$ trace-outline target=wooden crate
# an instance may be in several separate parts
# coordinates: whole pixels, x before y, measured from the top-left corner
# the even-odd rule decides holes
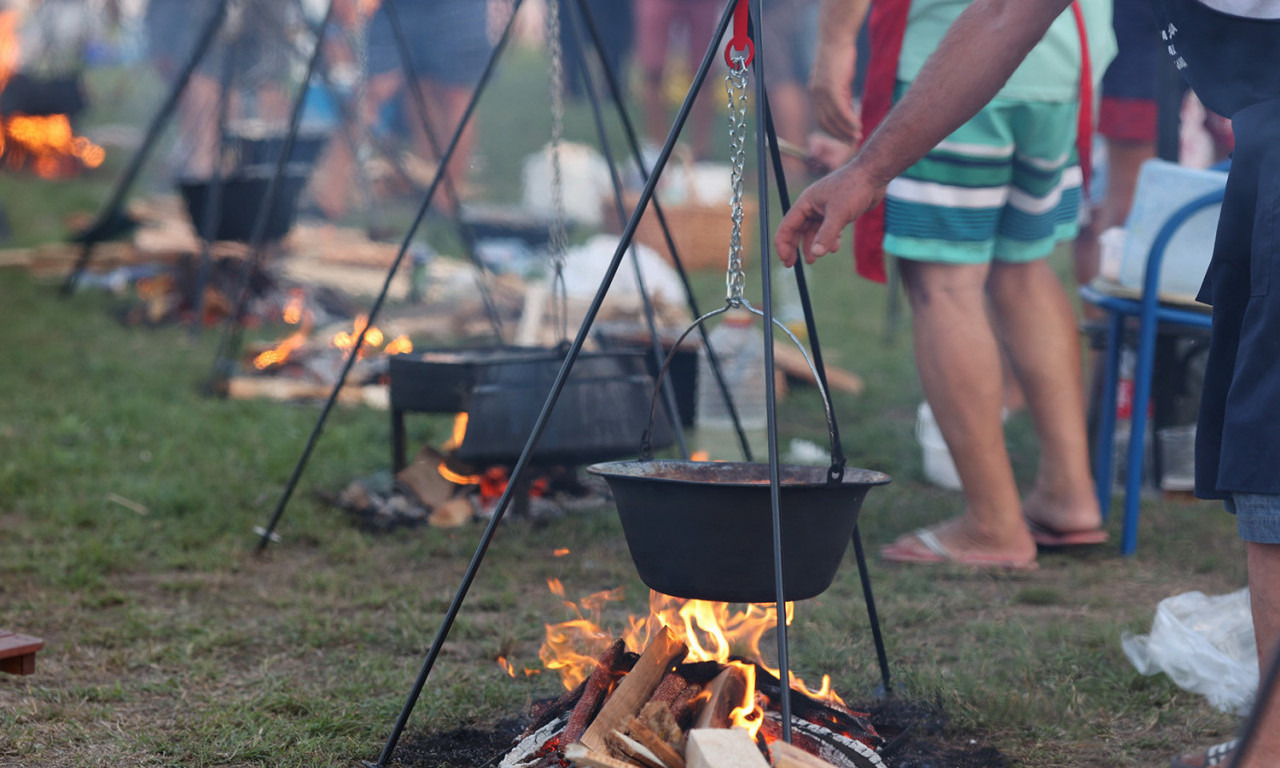
[[[691,202],[676,204],[665,203],[661,206],[682,264],[689,270],[727,270],[728,250],[732,227],[729,202],[715,204]],[[634,241],[651,248],[669,262],[674,263],[660,223],[651,201],[635,232]],[[742,230],[743,261],[745,266],[755,236],[757,204],[754,200],[744,198]],[[611,200],[606,203],[606,221],[613,233],[622,232]],[[622,198],[626,214],[629,218],[639,200],[639,193],[626,192]]]

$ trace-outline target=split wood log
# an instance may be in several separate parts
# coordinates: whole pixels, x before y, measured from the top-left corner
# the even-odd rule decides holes
[[[610,755],[650,768],[672,768],[666,762],[640,742],[620,731],[616,730],[606,735],[605,739]]]
[[[654,690],[673,663],[683,659],[688,651],[687,646],[674,635],[670,628],[663,626],[630,671],[622,680],[589,727],[581,736],[581,742],[595,751],[603,751],[605,734],[621,727],[628,716],[633,715],[648,701]]]
[[[802,353],[788,342],[776,344],[774,350],[774,364],[789,377],[814,384],[814,377]],[[861,377],[854,373],[829,365],[824,365],[828,383],[831,389],[858,395],[864,391],[864,383]]]
[[[625,642],[619,638],[601,655],[588,679],[586,687],[574,708],[564,732],[562,743],[571,744],[583,737],[614,680],[613,669],[617,659],[625,650]]]
[[[637,764],[616,758],[591,749],[580,743],[568,744],[564,751],[565,757],[576,765],[588,768],[648,768]]]
[[[657,731],[652,728],[643,720],[634,716],[627,721],[626,732],[633,739],[643,745],[669,768],[685,768],[685,761],[681,751],[677,750],[676,746],[670,743]]]
[[[697,705],[707,697],[704,685],[695,683],[688,686],[678,694],[670,706],[670,710],[675,720],[684,729],[690,724],[697,709]]]
[[[694,729],[730,728],[730,715],[733,709],[741,705],[747,689],[746,675],[743,669],[736,665],[729,665],[706,687],[711,696],[703,705],[695,724]]]
[[[661,681],[650,698],[650,702],[660,702],[669,705],[681,691],[688,687],[688,683],[676,672],[668,672]]]
[[[835,768],[832,764],[794,745],[778,739],[770,747],[772,755],[772,767],[777,768]]]
[[[717,729],[695,729],[690,732],[686,756],[688,768],[768,768],[768,763],[747,731],[739,728],[719,728]]]
[[[446,458],[429,446],[423,446],[413,460],[406,467],[396,474],[396,480],[411,490],[420,502],[428,508],[435,508],[443,504],[452,497],[455,485],[441,475],[438,469]]]
[[[651,702],[645,706],[637,717],[640,725],[644,726],[680,754],[684,752],[686,729],[680,724],[667,706],[657,702]]]
[[[322,384],[278,377],[237,376],[230,379],[227,384],[227,395],[234,399],[266,399],[287,401],[298,400],[322,400],[328,398],[333,390],[331,385]],[[362,386],[344,386],[339,393],[337,402],[346,405],[363,405],[384,410],[389,408],[389,398],[386,385],[366,385]]]

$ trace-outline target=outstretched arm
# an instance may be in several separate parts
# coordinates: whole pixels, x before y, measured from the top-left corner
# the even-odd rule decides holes
[[[808,85],[815,118],[819,126],[832,136],[851,144],[861,140],[861,123],[853,108],[852,87],[856,71],[857,50],[856,42],[871,0],[820,0],[817,47]]]
[[[886,185],[981,109],[994,96],[1071,0],[976,0],[956,20],[901,101],[891,111],[864,146],[848,163],[806,189],[783,219],[775,235],[775,247],[783,264],[793,266],[801,246],[807,263],[838,249],[842,230],[883,198]]]

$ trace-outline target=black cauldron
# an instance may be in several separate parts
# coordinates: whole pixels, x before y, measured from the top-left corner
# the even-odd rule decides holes
[[[776,597],[769,465],[764,463],[643,460],[593,464],[587,470],[605,478],[614,496],[630,553],[642,581],[655,591],[681,598],[731,602],[774,602]],[[828,483],[829,467],[783,465],[780,469],[780,499],[782,564],[785,600],[799,600],[817,596],[830,586],[852,536],[865,495],[871,487],[891,482],[889,475],[871,470],[846,468],[840,483]]]
[[[186,179],[179,182],[179,188],[194,228],[201,239],[247,242],[251,239],[259,210],[265,206],[271,174],[252,172],[237,172],[221,180],[220,216],[212,229],[206,223],[205,208],[212,200],[213,181],[209,179]],[[308,180],[304,175],[286,174],[279,180],[275,192],[275,202],[268,215],[263,236],[263,242],[274,241],[284,237],[293,225],[299,197]]]

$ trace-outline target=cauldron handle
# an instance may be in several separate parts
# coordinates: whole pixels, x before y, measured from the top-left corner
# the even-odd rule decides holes
[[[764,313],[750,304],[746,299],[740,299],[736,304],[732,301],[699,317],[679,336],[666,356],[656,378],[647,428],[642,437],[639,455],[642,460],[653,459],[652,442],[653,427],[661,385],[675,354],[686,337],[707,320],[734,308],[744,308],[753,314],[765,318]],[[846,460],[836,438],[834,411],[828,391],[809,354],[797,337],[782,323],[774,317],[773,324],[787,335],[800,351],[810,371],[821,394],[828,430],[832,461],[827,473],[827,484],[838,485],[843,479]]]

